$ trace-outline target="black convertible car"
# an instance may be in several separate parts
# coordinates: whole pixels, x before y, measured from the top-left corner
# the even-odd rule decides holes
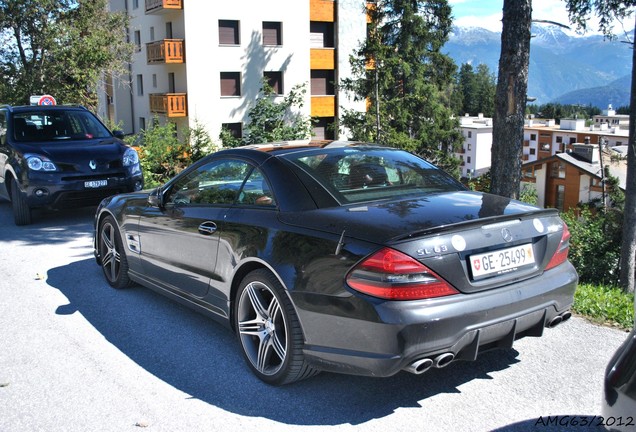
[[[95,256],[111,286],[122,289],[135,282],[158,291],[219,320],[236,331],[247,364],[260,379],[276,386],[306,378],[321,370],[372,376],[390,376],[402,370],[418,374],[432,367],[444,367],[454,360],[475,360],[480,352],[494,348],[510,348],[515,340],[525,336],[541,336],[545,329],[569,318],[578,275],[567,259],[570,233],[554,208],[545,210],[502,197],[470,191],[435,166],[405,151],[359,143],[332,142],[326,143],[263,145],[220,151],[197,162],[163,186],[151,192],[128,193],[105,199],[97,210],[95,224]]]

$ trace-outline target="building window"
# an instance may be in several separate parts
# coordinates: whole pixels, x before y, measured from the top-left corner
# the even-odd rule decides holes
[[[311,21],[310,24],[310,48],[331,48],[335,47],[334,28],[334,22],[319,22]]]
[[[472,138],[472,131],[468,131],[468,138]]]
[[[471,162],[471,157],[469,156],[468,155],[466,161],[469,165]]]
[[[565,190],[565,186],[563,185],[557,185],[556,187],[555,206],[558,210],[562,211],[564,210]]]
[[[531,155],[535,155],[536,153],[536,149],[532,148],[530,148],[529,153]]]
[[[146,119],[144,117],[140,117],[139,120],[139,129],[141,130],[145,130],[146,128]]]
[[[536,134],[531,134],[530,136],[530,140],[532,141],[536,141]]]
[[[559,162],[556,162],[551,164],[551,176],[554,178],[559,178],[564,179],[566,176],[566,168],[564,164]]]
[[[264,21],[262,25],[262,41],[263,45],[268,46],[278,46],[282,45],[282,22],[266,22]]]
[[[467,150],[470,151],[472,150],[472,143],[468,143],[467,146]]]
[[[174,90],[176,89],[175,84],[175,74],[171,72],[171,73],[168,74],[168,93],[173,93],[177,92]]]
[[[242,123],[238,122],[240,123],[222,123],[222,129],[227,131],[231,136],[237,139],[241,139],[242,137]]]
[[[556,143],[560,143],[559,144],[563,142],[563,137],[559,136],[557,136],[556,139]]]
[[[140,52],[141,50],[141,34],[139,30],[136,30],[134,33],[134,38],[135,50],[136,52]]]
[[[166,22],[165,26],[166,34],[166,39],[172,39],[173,37],[173,35],[172,22]]]
[[[152,77],[153,88],[157,88],[157,75],[155,74],[153,74]]]
[[[332,70],[311,70],[311,95],[335,95],[335,87],[334,83],[335,79],[335,72]]]
[[[139,7],[139,0],[133,0],[133,9],[138,9]]]
[[[149,40],[151,41],[155,41],[155,31],[154,27],[150,27],[149,32]]]
[[[137,80],[137,95],[139,96],[143,96],[144,92],[143,85],[143,75],[139,74],[137,76],[136,82]]]
[[[230,96],[241,96],[241,77],[240,72],[220,72],[221,86],[221,96],[227,97]]]
[[[239,21],[235,20],[219,20],[219,45],[240,45],[239,28]]]
[[[264,77],[267,83],[272,89],[274,94],[281,95],[284,93],[283,88],[283,77],[281,71],[264,71]]]
[[[576,142],[576,138],[572,137],[570,139],[570,144],[575,144]]]
[[[313,133],[313,139],[320,140],[324,140],[335,139],[335,121],[334,117],[317,117],[314,122],[312,131]]]

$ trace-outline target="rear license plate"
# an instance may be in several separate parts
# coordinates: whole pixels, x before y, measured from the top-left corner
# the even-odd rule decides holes
[[[470,256],[470,263],[473,277],[476,278],[489,275],[500,274],[516,270],[521,267],[534,264],[535,260],[531,243],[487,253],[474,255]]]
[[[93,181],[85,181],[84,185],[86,189],[87,188],[96,188],[103,187],[107,186],[108,182],[107,180],[97,180]]]

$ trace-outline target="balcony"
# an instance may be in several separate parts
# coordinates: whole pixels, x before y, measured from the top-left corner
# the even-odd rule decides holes
[[[331,48],[312,48],[310,51],[310,69],[332,70],[336,69],[335,49]]]
[[[146,44],[147,56],[147,64],[169,64],[184,63],[184,41],[181,39],[166,39]]]
[[[183,8],[182,0],[145,0],[145,10],[146,14],[157,13],[161,13],[165,12],[169,10],[179,10]]]
[[[335,106],[336,108],[335,96],[325,95],[327,96],[311,96],[311,117],[335,117]]]
[[[166,115],[168,117],[187,117],[186,93],[165,93],[163,94],[150,94],[150,111],[153,113]]]
[[[310,0],[310,21],[331,22],[335,22],[335,2],[332,0]]]

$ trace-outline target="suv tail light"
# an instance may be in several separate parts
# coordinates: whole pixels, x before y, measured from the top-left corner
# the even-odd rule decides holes
[[[354,267],[346,277],[347,284],[352,288],[360,292],[376,297],[394,300],[407,300],[424,299],[458,294],[459,292],[427,267],[411,257],[394,249],[384,248],[368,257]]]
[[[563,227],[562,237],[558,246],[554,254],[547,265],[546,270],[551,269],[565,262],[567,259],[569,248],[570,231],[565,223],[563,223]]]

